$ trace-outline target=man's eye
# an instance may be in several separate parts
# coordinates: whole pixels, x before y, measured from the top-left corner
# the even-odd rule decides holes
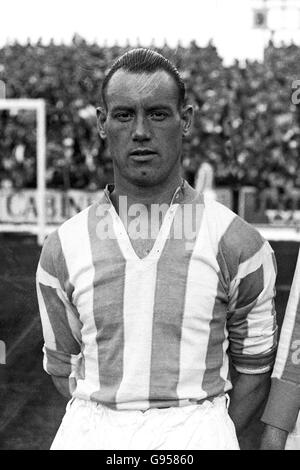
[[[130,120],[132,116],[129,112],[119,112],[121,113],[117,113],[115,116],[118,120],[122,122],[126,122]]]
[[[151,118],[157,121],[161,121],[165,119],[167,116],[168,115],[164,112],[156,111],[151,113]]]

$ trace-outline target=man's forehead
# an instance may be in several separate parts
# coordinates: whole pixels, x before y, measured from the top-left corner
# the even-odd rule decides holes
[[[176,105],[178,101],[178,88],[174,79],[166,71],[161,70],[151,73],[144,72],[140,73],[133,73],[120,69],[112,76],[108,84],[106,92],[107,101],[111,101],[115,103],[117,100],[128,101],[138,99],[148,100],[157,99],[167,101],[174,101]]]

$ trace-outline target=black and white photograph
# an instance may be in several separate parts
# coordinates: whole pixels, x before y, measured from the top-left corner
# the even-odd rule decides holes
[[[101,465],[199,465],[198,451],[300,450],[300,0],[84,0],[3,0],[0,11],[0,450],[103,450]]]

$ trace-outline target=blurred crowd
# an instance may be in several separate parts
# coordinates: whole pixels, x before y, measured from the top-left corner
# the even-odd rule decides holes
[[[178,67],[186,83],[188,100],[193,103],[196,111],[193,132],[184,142],[183,167],[186,178],[193,184],[198,169],[202,162],[209,162],[215,170],[215,182],[217,186],[229,186],[236,189],[246,185],[262,188],[275,188],[282,192],[300,186],[300,105],[292,104],[292,81],[300,78],[300,48],[295,45],[276,47],[270,42],[266,48],[263,62],[236,63],[226,68],[212,43],[203,48],[192,42],[188,47],[178,46],[172,49],[166,45],[156,49],[172,60]],[[95,189],[104,187],[113,178],[111,158],[97,132],[95,109],[100,103],[100,87],[104,74],[114,59],[130,47],[108,47],[91,44],[76,35],[70,45],[44,44],[8,44],[0,49],[0,79],[6,83],[6,98],[45,98],[47,107],[47,187],[64,189],[73,188]],[[0,187],[34,187],[36,183],[36,126],[34,113],[27,111],[0,111]]]

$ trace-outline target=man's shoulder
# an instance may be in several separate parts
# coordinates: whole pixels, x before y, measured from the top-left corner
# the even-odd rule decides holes
[[[219,226],[219,228],[226,231],[230,231],[231,234],[238,232],[240,238],[256,237],[262,240],[262,237],[259,232],[254,226],[250,224],[232,210],[223,204],[215,200],[208,198],[204,197],[204,201],[207,215],[207,218],[212,222]]]
[[[233,255],[239,257],[240,263],[256,254],[263,246],[268,244],[256,228],[247,222],[229,208],[218,202],[210,200],[211,201],[206,202],[207,216],[210,228],[218,233],[219,249],[229,256]]]
[[[88,229],[88,217],[90,209],[97,203],[94,203],[89,206],[66,221],[47,236],[44,242],[40,258],[40,265],[44,270],[53,275],[57,274],[64,264],[64,260],[71,258],[78,255],[83,244],[89,242]]]
[[[91,209],[96,206],[97,202],[95,202],[89,206],[68,219],[52,232],[48,235],[44,242],[43,251],[53,256],[57,253],[61,252],[62,239],[67,242],[71,237],[73,241],[76,240],[80,230],[87,226],[88,222],[88,216]]]
[[[87,223],[87,221],[88,215],[91,209],[96,204],[94,201],[94,203],[90,205],[73,216],[68,219],[60,225],[60,226],[57,230],[59,235],[69,232],[72,232],[74,236],[74,234],[73,230],[77,227],[79,227]]]

